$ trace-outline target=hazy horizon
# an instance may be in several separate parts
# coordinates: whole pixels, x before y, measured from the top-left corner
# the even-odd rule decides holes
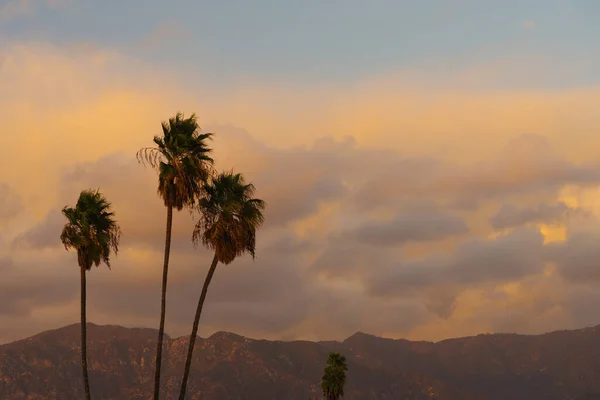
[[[81,189],[99,188],[112,203],[123,232],[121,248],[111,270],[96,267],[88,274],[88,320],[100,324],[158,327],[166,210],[156,194],[156,173],[137,164],[135,151],[150,144],[161,123],[178,112],[197,114],[202,130],[215,133],[214,154],[218,169],[235,169],[256,185],[256,195],[268,202],[265,226],[258,231],[256,259],[245,256],[217,270],[205,304],[199,335],[228,331],[255,338],[325,340],[342,339],[358,331],[386,337],[433,341],[488,332],[536,333],[600,325],[596,307],[600,300],[600,112],[600,52],[590,51],[600,47],[600,3],[589,1],[410,1],[245,2],[174,1],[169,7],[160,1],[0,0],[0,112],[3,155],[0,185],[0,345],[68,324],[79,317],[79,278],[75,254],[66,252],[58,237],[65,220],[59,209],[74,204]],[[190,243],[193,222],[187,210],[175,214],[167,303],[167,332],[174,336],[189,335],[196,302],[212,254]]]
[[[529,336],[537,336],[568,331],[578,331],[600,327],[600,324],[571,329],[559,329],[533,334],[521,334],[513,332],[482,332],[471,335],[444,338],[439,340],[430,340],[408,339],[401,337],[394,338],[378,335],[363,331],[357,331],[342,338],[334,339],[330,339],[308,340],[311,342],[342,342],[356,335],[360,335],[373,336],[381,339],[404,340],[415,342],[421,341],[435,344],[449,340],[462,339],[467,339],[482,335],[506,335]],[[230,334],[244,337],[251,340],[281,341],[286,342],[305,341],[305,339],[267,339],[260,337],[248,336],[225,330],[218,330],[197,337],[204,339],[208,339],[221,333]],[[79,327],[80,322],[74,322],[63,326],[57,327],[53,327],[26,337],[20,338],[4,343],[0,343],[0,346],[30,339],[38,335],[54,331],[59,331],[64,328],[75,326]],[[94,325],[101,328],[107,328],[111,327],[122,328],[128,330],[149,330],[157,332],[159,328],[138,326],[130,326],[114,324],[96,324],[88,320],[87,325]],[[169,337],[170,340],[175,340],[189,336],[189,334],[185,335],[170,335],[169,332],[165,332],[165,337]]]

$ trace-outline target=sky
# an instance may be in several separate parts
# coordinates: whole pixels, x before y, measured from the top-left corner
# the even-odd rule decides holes
[[[469,1],[465,0],[185,1],[0,0],[0,261],[0,344],[79,321],[79,276],[75,254],[66,251],[58,239],[65,220],[59,210],[74,203],[82,189],[97,188],[111,201],[124,235],[112,269],[94,268],[88,275],[88,322],[148,327],[158,326],[166,209],[156,194],[157,173],[138,164],[134,154],[160,132],[160,123],[178,112],[196,113],[203,131],[216,133],[212,144],[217,169],[241,171],[257,188],[256,195],[267,202],[266,221],[257,236],[257,259],[245,256],[217,269],[204,309],[199,334],[203,337],[222,330],[257,338],[325,340],[342,339],[358,331],[394,338],[432,340],[494,332],[536,333],[600,325],[600,112],[600,3],[594,0]],[[173,337],[189,334],[196,304],[212,254],[190,242],[195,217],[185,210],[175,215],[165,330]]]

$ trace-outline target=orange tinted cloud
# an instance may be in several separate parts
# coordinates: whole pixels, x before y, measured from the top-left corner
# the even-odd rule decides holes
[[[587,273],[587,263],[571,276],[563,263],[569,253],[595,255],[589,248],[569,242],[587,226],[586,236],[593,238],[598,210],[594,195],[599,182],[594,161],[600,143],[599,89],[552,91],[478,89],[473,83],[460,89],[448,81],[433,85],[400,77],[374,77],[352,87],[307,87],[258,85],[251,82],[239,88],[195,93],[186,88],[186,78],[160,72],[128,56],[92,46],[59,47],[24,43],[5,47],[0,58],[0,111],[4,168],[0,169],[0,204],[14,204],[14,212],[3,214],[0,250],[12,288],[0,321],[15,320],[24,328],[0,334],[5,341],[76,319],[76,276],[68,265],[74,261],[57,243],[61,224],[60,207],[74,202],[80,189],[98,186],[113,202],[124,232],[124,248],[112,271],[94,270],[90,279],[90,314],[93,321],[153,326],[158,306],[159,268],[164,228],[164,209],[155,194],[155,175],[135,163],[135,150],[150,143],[161,122],[178,110],[197,112],[204,129],[217,131],[214,146],[219,168],[236,168],[257,184],[258,195],[268,200],[267,223],[260,233],[258,260],[242,259],[219,271],[203,331],[230,329],[243,334],[275,337],[338,338],[358,330],[431,339],[502,329],[532,332],[587,321],[580,308],[589,300],[574,296],[573,281]],[[194,300],[210,255],[203,249],[193,249],[188,240],[193,222],[185,211],[176,216],[169,322],[171,334],[186,334]],[[592,212],[588,221],[562,220],[550,230],[544,217],[496,228],[489,221],[506,204],[521,210],[548,204],[551,208],[560,202]],[[537,269],[503,257],[516,251],[523,223],[528,226]],[[462,73],[462,82],[485,80],[487,67]],[[521,310],[522,318],[501,319],[502,303]],[[555,242],[557,253],[548,255],[540,231]],[[51,284],[34,299],[27,295],[51,276]],[[393,283],[387,294],[373,292],[374,282]],[[558,265],[555,275],[545,274],[546,256]],[[544,316],[537,325],[522,322],[541,309]],[[378,240],[405,227],[401,241]],[[53,319],[31,319],[53,305]],[[320,314],[324,308],[337,311],[326,324]],[[486,252],[495,256],[494,270],[487,270]],[[314,274],[319,260],[331,274]],[[552,293],[563,290],[567,299],[557,299]],[[439,226],[445,221],[454,222],[455,229]],[[481,246],[461,254],[471,242]],[[370,241],[359,234],[366,225]],[[489,295],[498,287],[503,299]],[[474,272],[459,269],[468,264]]]

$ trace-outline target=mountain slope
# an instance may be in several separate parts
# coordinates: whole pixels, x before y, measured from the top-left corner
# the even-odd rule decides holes
[[[219,332],[205,339],[198,339],[190,381],[188,399],[277,399],[319,399],[319,383],[328,351],[340,351],[348,357],[349,372],[345,399],[476,400],[537,400],[579,400],[600,398],[600,330],[589,328],[582,330],[557,332],[536,336],[508,335],[488,335],[448,340],[437,343],[385,339],[358,333],[341,342],[285,342],[248,339],[231,333]],[[41,400],[82,398],[82,389],[79,356],[79,325],[71,325],[60,329],[45,332],[30,338],[0,346],[0,400]],[[95,399],[120,399],[145,400],[151,397],[156,331],[89,324],[88,333],[88,350],[91,389]],[[176,396],[187,348],[187,338],[165,339],[164,395],[166,399]]]

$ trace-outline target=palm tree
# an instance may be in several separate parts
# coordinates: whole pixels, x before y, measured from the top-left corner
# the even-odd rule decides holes
[[[204,283],[197,307],[190,339],[179,400],[185,400],[186,389],[200,317],[209,286],[218,263],[229,264],[238,256],[248,251],[255,258],[256,231],[264,221],[262,212],[267,205],[263,200],[252,198],[256,188],[250,183],[246,183],[242,175],[229,172],[223,172],[204,185],[205,196],[199,202],[200,219],[195,227],[192,238],[194,244],[200,242],[214,251],[214,256]]]
[[[193,207],[202,193],[203,183],[211,176],[213,160],[209,155],[211,151],[206,142],[212,137],[212,133],[200,133],[196,117],[193,113],[189,118],[185,118],[181,113],[177,113],[175,117],[170,118],[168,122],[162,122],[162,136],[154,136],[155,146],[141,149],[137,154],[137,158],[140,163],[149,165],[158,171],[159,176],[158,195],[162,198],[167,209],[167,217],[162,286],[161,305],[161,313],[156,358],[154,400],[158,400],[160,391],[160,377],[166,306],[166,297],[171,238],[173,209],[180,211],[185,207]]]
[[[331,352],[328,357],[327,364],[325,368],[321,383],[321,387],[323,392],[323,396],[328,400],[337,400],[344,396],[344,386],[346,379],[346,372],[348,369],[346,363],[346,357],[337,352]]]
[[[111,210],[111,205],[99,191],[86,190],[81,192],[75,208],[64,207],[62,211],[68,222],[64,226],[60,238],[66,249],[76,248],[81,277],[81,358],[83,373],[84,387],[86,399],[90,400],[90,393],[87,364],[86,327],[86,271],[90,270],[93,265],[99,266],[102,261],[110,268],[110,260],[111,250],[116,256],[121,233],[120,228],[114,218],[114,214]]]

